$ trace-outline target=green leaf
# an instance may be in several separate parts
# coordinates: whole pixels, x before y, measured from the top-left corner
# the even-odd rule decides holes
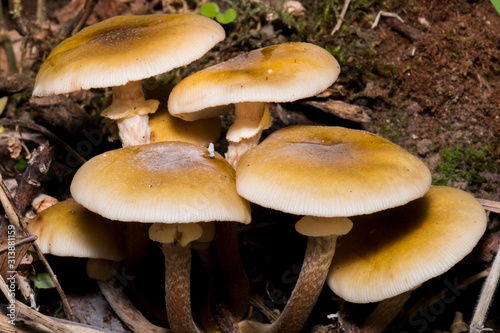
[[[25,172],[24,171],[27,167],[28,163],[25,159],[19,159],[15,164],[16,169],[21,172]]]
[[[207,17],[212,18],[216,17],[216,16],[219,12],[219,8],[217,4],[213,3],[204,3],[200,8],[200,14]]]
[[[235,10],[231,8],[230,8],[224,13],[217,13],[216,17],[215,17],[218,22],[222,24],[228,24],[232,22],[236,19],[237,14]]]
[[[30,275],[30,280],[33,281],[34,285],[36,289],[48,289],[55,288],[55,286],[52,281],[49,274],[45,272],[42,272],[35,275]]]
[[[500,15],[500,0],[491,0],[492,3]]]

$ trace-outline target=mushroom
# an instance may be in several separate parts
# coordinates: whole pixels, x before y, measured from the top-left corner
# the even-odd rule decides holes
[[[114,221],[111,221],[89,211],[72,199],[68,199],[57,203],[37,214],[29,223],[29,231],[38,236],[38,244],[42,252],[64,257],[68,256],[75,257],[89,258],[87,266],[87,273],[90,278],[97,279],[107,279],[112,276],[111,267],[117,268],[117,263],[123,259],[123,254],[120,234],[122,226]],[[105,265],[105,261],[112,262]]]
[[[88,210],[71,198],[53,205],[37,214],[30,222],[28,226],[30,232],[38,236],[38,245],[43,253],[49,253],[56,256],[89,258],[87,262],[87,274],[90,278],[95,279],[101,291],[117,315],[135,332],[146,332],[167,333],[166,329],[151,324],[124,294],[121,288],[115,287],[116,281],[114,274],[119,271],[119,263],[124,257],[122,247],[121,231],[123,225],[115,221],[109,220]]]
[[[224,62],[197,72],[187,77],[174,87],[169,97],[168,108],[171,114],[182,119],[190,121],[212,117],[222,112],[218,106],[235,103],[236,120],[229,129],[226,137],[229,142],[226,158],[235,168],[241,155],[259,142],[262,131],[271,125],[272,119],[266,102],[289,102],[312,96],[328,88],[338,77],[340,70],[339,64],[329,52],[318,46],[307,43],[285,43],[251,51]]]
[[[237,190],[242,197],[262,206],[297,215],[306,215],[305,219],[298,222],[296,229],[308,236],[308,243],[303,265],[298,281],[286,306],[276,322],[270,325],[261,325],[250,321],[242,322],[240,326],[244,332],[298,332],[311,312],[324,284],[335,249],[336,238],[349,230],[351,224],[345,217],[360,214],[364,214],[401,205],[424,195],[430,187],[431,175],[424,163],[400,147],[380,137],[368,132],[337,127],[303,126],[291,126],[274,132],[260,144],[243,155],[236,171]],[[335,229],[321,231],[322,226]]]
[[[192,143],[200,146],[207,147],[211,143],[216,142],[220,136],[221,126],[221,122],[219,118],[213,118],[201,119],[196,121],[190,122],[174,117],[169,114],[165,104],[160,103],[160,105],[157,111],[149,117],[149,125],[151,129],[151,142],[174,141],[179,141]]]
[[[339,241],[336,254],[332,261],[327,283],[334,293],[350,302],[359,303],[378,302],[384,300],[389,300],[412,290],[428,280],[444,273],[470,253],[486,230],[487,218],[483,207],[473,196],[461,190],[449,187],[433,186],[423,197],[401,206],[367,215],[351,217],[354,225],[353,230]],[[381,332],[391,320],[383,322],[378,318],[374,318],[370,325],[364,324],[372,332]],[[398,313],[404,302],[396,310],[394,315]]]
[[[77,171],[71,185],[71,192],[75,199],[87,208],[105,217],[125,222],[130,221],[155,223],[150,230],[150,236],[163,242],[162,249],[165,255],[165,286],[168,321],[173,332],[199,332],[192,317],[190,302],[190,249],[187,243],[204,236],[203,228],[196,224],[214,221],[232,221],[246,223],[250,222],[250,204],[236,193],[234,169],[217,153],[211,156],[206,148],[183,142],[161,142],[123,148],[107,152],[92,158]],[[162,236],[170,235],[168,242]]]
[[[83,89],[113,87],[113,103],[102,111],[101,115],[117,121],[121,140],[124,146],[149,143],[148,114],[155,112],[158,106],[158,101],[144,98],[141,80],[166,72],[189,63],[201,57],[211,48],[226,37],[224,30],[219,24],[208,18],[197,15],[156,15],[117,16],[88,27],[59,44],[50,54],[42,65],[36,78],[33,96],[40,96],[67,93]]]

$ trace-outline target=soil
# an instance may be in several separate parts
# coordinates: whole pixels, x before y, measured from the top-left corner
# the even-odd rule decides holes
[[[282,1],[217,1],[223,10],[232,6],[239,12],[236,21],[225,26],[228,37],[204,58],[160,78],[164,82],[175,83],[188,74],[210,65],[230,58],[241,52],[286,41],[305,41],[321,45],[337,57],[342,70],[337,82],[324,93],[309,99],[292,103],[269,105],[275,119],[272,128],[264,132],[264,138],[276,129],[293,124],[314,124],[364,129],[382,136],[403,147],[423,160],[433,173],[434,184],[457,187],[481,199],[500,201],[500,15],[489,0],[353,1],[348,9],[342,26],[334,35],[330,35],[343,5],[342,1],[324,2],[304,0],[305,13],[294,17],[279,10]],[[0,171],[5,179],[15,177],[25,166],[28,152],[47,140],[56,147],[51,171],[42,184],[42,191],[61,200],[68,197],[71,177],[81,163],[68,153],[61,140],[87,159],[102,152],[119,146],[97,115],[109,98],[109,92],[99,90],[43,99],[29,98],[38,67],[61,38],[60,34],[72,21],[85,1],[74,1],[75,9],[68,8],[69,1],[47,0],[47,11],[51,25],[35,22],[35,1],[24,1],[24,20],[12,21],[4,1],[3,13],[23,77],[6,84],[3,79],[10,77],[5,52],[0,53],[1,95],[10,97],[0,119],[7,132],[0,134]],[[305,240],[294,233],[292,228],[282,230],[282,225],[296,220],[293,216],[254,206],[252,225],[240,229],[242,255],[252,286],[254,319],[268,321],[272,317],[265,310],[278,314],[287,301],[299,271],[305,247]],[[423,284],[416,290],[389,328],[387,332],[449,332],[459,312],[466,324],[470,321],[482,280],[469,282],[471,277],[489,267],[500,242],[500,224],[498,212],[491,211],[489,215],[488,230],[474,251],[447,273]],[[342,301],[325,288],[303,332],[354,332],[374,308],[374,304],[359,305]],[[88,24],[119,14],[140,14],[161,10],[161,1],[101,1],[89,17]],[[59,275],[78,309],[82,292],[87,295],[96,294],[95,285],[87,280],[83,289],[81,278],[76,287],[70,273],[66,272]],[[44,291],[38,296],[44,312],[52,315],[59,304],[56,292]],[[500,299],[498,292],[485,326],[500,333]],[[52,132],[51,136],[37,127],[23,128],[25,139],[14,136],[20,127],[7,126],[6,120],[40,125]],[[382,16],[377,27],[370,29],[379,11],[397,14],[400,18]],[[97,300],[106,318],[102,327],[108,327],[112,313]],[[54,259],[54,271],[65,268],[68,262]],[[330,105],[332,101],[344,102],[344,112]],[[182,1],[171,1],[173,10],[182,10]],[[223,117],[223,135],[233,118]],[[227,144],[222,138],[215,146],[222,153]],[[161,274],[161,267],[148,269],[147,275]],[[188,10],[195,10],[196,1],[186,2]],[[162,323],[158,316],[148,314],[151,320]],[[273,21],[268,21],[269,13],[278,13]],[[81,145],[83,141],[92,143],[88,150]],[[15,32],[28,32],[23,36]]]

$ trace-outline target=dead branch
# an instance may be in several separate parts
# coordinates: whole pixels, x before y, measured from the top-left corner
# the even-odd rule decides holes
[[[57,136],[50,131],[44,127],[35,123],[31,122],[23,122],[18,120],[6,119],[0,119],[0,126],[8,127],[9,126],[19,126],[28,128],[39,132],[62,147],[67,150],[67,152],[73,155],[74,158],[82,164],[86,162],[86,159],[84,158],[70,146],[67,144]]]
[[[28,32],[27,24],[26,19],[22,14],[22,12],[23,14],[21,1],[17,0],[9,0],[8,5],[9,3],[9,11],[10,17],[13,23],[14,23],[15,29],[21,36],[27,36]]]
[[[85,4],[81,11],[76,16],[63,30],[61,36],[64,39],[70,36],[75,34],[82,29],[89,16],[90,16],[97,3],[97,0],[86,0]]]
[[[20,314],[25,316],[39,323],[48,328],[53,332],[67,333],[71,333],[72,330],[61,324],[56,322],[48,317],[30,308],[24,304],[16,300],[12,300],[12,296],[9,291],[9,288],[3,278],[0,277],[0,288],[2,292],[9,301],[14,301],[16,311]]]
[[[422,39],[425,35],[426,34],[418,29],[417,29],[410,25],[400,21],[398,19],[391,17],[389,17],[385,19],[385,23],[393,29],[400,33],[409,39],[413,42],[416,42]]]
[[[350,3],[350,0],[345,0],[343,7],[341,11],[340,16],[335,26],[331,32],[330,35],[334,35],[336,31],[338,31],[339,30],[341,26],[345,16]]]
[[[7,96],[15,93],[24,92],[31,94],[33,90],[34,83],[34,79],[27,76],[23,74],[15,74],[8,76],[4,77],[0,77],[0,97]]]
[[[20,233],[25,236],[30,236],[31,234],[24,220],[20,215],[14,204],[14,201],[2,178],[0,173],[0,200],[8,217],[11,224],[15,226]],[[43,264],[47,272],[51,278],[61,298],[64,310],[68,318],[73,321],[77,321],[70,306],[65,294],[60,285],[59,282],[35,240],[33,246],[40,260]]]
[[[54,153],[54,149],[42,144],[35,151],[32,155],[27,167],[18,183],[18,189],[14,201],[15,205],[22,216],[32,200],[35,196],[41,185],[42,178],[45,176],[49,169]]]

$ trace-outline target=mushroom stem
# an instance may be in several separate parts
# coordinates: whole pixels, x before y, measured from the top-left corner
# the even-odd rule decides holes
[[[203,278],[198,283],[202,282],[203,283],[200,294],[197,299],[198,303],[194,311],[204,331],[211,333],[220,331],[217,322],[212,313],[211,308],[211,297],[215,287],[214,262],[210,246],[204,249],[197,249],[196,252],[200,260],[203,270]]]
[[[176,242],[167,244],[163,242],[162,248],[165,258],[165,295],[167,314],[170,327],[173,333],[198,333],[200,332],[193,320],[191,306],[190,280],[191,266],[191,250],[189,246],[182,246]]]
[[[229,304],[228,305],[229,309],[236,320],[240,320],[247,313],[250,300],[251,291],[249,281],[244,268],[240,253],[238,241],[238,227],[236,222],[224,222],[216,224],[215,244],[220,267],[222,272],[225,287],[226,287]]]
[[[116,123],[119,131],[119,137],[123,147],[150,143],[150,137],[151,129],[148,124],[149,120],[148,116],[137,115],[132,117],[118,119]]]
[[[240,327],[244,333],[290,333],[299,332],[305,323],[315,304],[321,292],[328,273],[330,264],[334,254],[336,242],[338,235],[315,237],[309,236],[303,265],[296,284],[290,298],[283,311],[275,322],[269,325],[263,325],[260,323],[248,321],[244,321],[240,323]]]
[[[142,89],[142,81],[131,81],[124,85],[113,87],[113,100],[111,104],[100,113],[103,116],[117,121],[117,125],[119,129],[120,138],[124,147],[134,145],[145,144],[150,142],[150,128],[148,124],[149,118],[148,114],[156,111],[160,102],[154,99],[146,100]]]
[[[398,295],[384,300],[380,302],[369,316],[363,323],[361,327],[361,332],[366,333],[379,333],[384,331],[399,313],[405,304],[411,296],[411,290]]]
[[[258,144],[263,130],[264,130],[270,127],[273,119],[268,108],[267,103],[261,102],[246,102],[235,104],[235,111],[236,117],[235,121],[228,130],[226,137],[229,142],[228,150],[226,154],[226,159],[235,169],[241,156],[248,150]]]

